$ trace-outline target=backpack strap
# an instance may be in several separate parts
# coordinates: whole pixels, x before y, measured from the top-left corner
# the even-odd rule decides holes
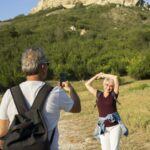
[[[23,114],[24,112],[28,111],[28,109],[27,105],[25,101],[25,98],[18,84],[17,86],[15,86],[11,88],[10,89],[13,99],[19,114]]]
[[[94,108],[98,105],[97,104],[99,97],[104,93],[98,90],[97,91],[96,95],[96,99],[95,103]]]
[[[117,98],[117,94],[115,94],[112,90],[111,95],[114,99],[115,101]]]
[[[53,141],[56,128],[57,127],[55,127],[52,132],[52,134],[49,142],[50,144],[51,145]]]
[[[42,111],[42,109],[47,97],[52,90],[54,88],[52,87],[47,84],[45,84],[40,90],[37,95],[31,108],[32,109],[40,109],[38,110]],[[55,127],[52,132],[52,133],[49,143],[51,146],[54,138],[56,127]]]
[[[44,85],[40,90],[37,95],[31,108],[32,109],[40,109],[38,110],[42,111],[42,109],[47,97],[50,93],[53,88],[54,87],[49,86],[48,84],[44,84]]]
[[[17,86],[10,88],[11,93],[17,109],[19,114],[22,114],[30,109],[27,106],[27,102],[26,104],[25,98],[19,86],[17,84]],[[53,88],[53,87],[48,86],[50,85],[45,84],[40,90],[37,95],[31,108],[32,109],[39,109],[41,111],[45,101],[50,92]]]
[[[118,94],[116,94],[113,92],[111,92],[111,95],[114,99],[119,105],[122,104],[118,101],[117,97],[118,99]]]

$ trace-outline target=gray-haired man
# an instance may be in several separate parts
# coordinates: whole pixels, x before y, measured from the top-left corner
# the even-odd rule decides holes
[[[67,112],[77,113],[81,111],[81,109],[80,100],[73,87],[69,82],[63,82],[61,87],[57,86],[53,88],[53,89],[49,95],[44,106],[43,113],[44,111],[44,116],[48,129],[49,137],[49,139],[53,129],[56,127],[56,128],[52,145],[51,145],[50,149],[54,150],[58,150],[58,133],[57,124],[59,120],[60,112],[60,110],[63,110]],[[23,82],[19,85],[25,97],[27,105],[31,107],[38,92],[45,83],[44,80],[46,79],[48,68],[48,62],[45,57],[43,50],[39,48],[35,49],[31,48],[25,51],[22,55],[22,70],[26,75],[26,81]],[[10,89],[8,89],[5,93],[2,99],[2,101],[0,107],[0,137],[6,135],[7,132],[10,124],[11,124],[14,118],[15,114],[18,114],[17,110],[15,105],[11,94]],[[65,93],[63,89],[64,89],[69,92],[70,96],[70,97]],[[0,148],[2,148],[2,140],[0,143]]]

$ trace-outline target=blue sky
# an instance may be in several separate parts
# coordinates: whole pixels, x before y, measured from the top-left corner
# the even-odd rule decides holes
[[[1,21],[6,20],[12,18],[13,18],[18,15],[21,14],[26,14],[24,15],[28,14],[33,7],[36,6],[39,0],[0,0],[0,19]]]
[[[34,6],[36,6],[39,0],[0,0],[0,19],[1,21],[13,18],[16,16],[21,15],[19,14],[23,14],[27,15]],[[150,0],[145,0],[149,2],[150,5]]]

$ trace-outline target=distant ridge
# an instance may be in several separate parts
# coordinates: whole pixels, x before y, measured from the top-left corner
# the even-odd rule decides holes
[[[31,12],[31,13],[35,13],[41,10],[48,9],[46,8],[51,8],[55,7],[62,6],[66,8],[71,8],[75,6],[77,2],[78,3],[82,3],[84,5],[96,4],[101,5],[105,5],[111,3],[118,4],[126,6],[130,6],[132,7],[137,5],[138,4],[142,4],[143,2],[143,0],[40,0],[37,5],[37,6],[32,9]]]

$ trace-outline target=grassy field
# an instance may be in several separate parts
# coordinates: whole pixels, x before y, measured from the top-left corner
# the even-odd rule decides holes
[[[122,135],[121,142],[121,150],[149,150],[150,148],[150,91],[150,80],[136,81],[128,77],[124,77],[126,78],[121,78],[121,82],[119,98],[121,105],[118,105],[118,110],[124,122],[129,129],[129,135],[127,138]],[[94,139],[93,138],[92,134],[97,122],[98,114],[97,110],[98,109],[94,108],[95,103],[95,99],[86,89],[84,85],[84,81],[80,81],[78,82],[74,82],[72,83],[77,91],[81,99],[82,108],[82,112],[80,114],[76,114],[72,115],[71,113],[66,113],[62,112],[59,124],[60,136],[60,150],[101,150],[99,142]],[[95,81],[94,86],[101,89],[101,81]],[[50,82],[55,86],[56,82]]]
[[[121,150],[149,150],[150,148],[150,91],[150,80],[136,81],[128,77],[126,77],[121,79],[121,82],[119,98],[121,105],[118,105],[118,110],[124,122],[129,129],[129,135],[127,138],[122,135],[121,142]],[[79,82],[74,82],[73,84],[78,92],[81,99],[82,107],[82,113],[73,115],[71,114],[63,112],[61,116],[61,120],[59,124],[60,132],[60,149],[63,150],[101,150],[99,142],[94,139],[93,138],[92,134],[96,124],[98,115],[97,110],[94,106],[95,102],[95,98],[86,90],[84,84],[84,80]],[[94,83],[94,87],[101,88],[101,81],[97,81]]]

